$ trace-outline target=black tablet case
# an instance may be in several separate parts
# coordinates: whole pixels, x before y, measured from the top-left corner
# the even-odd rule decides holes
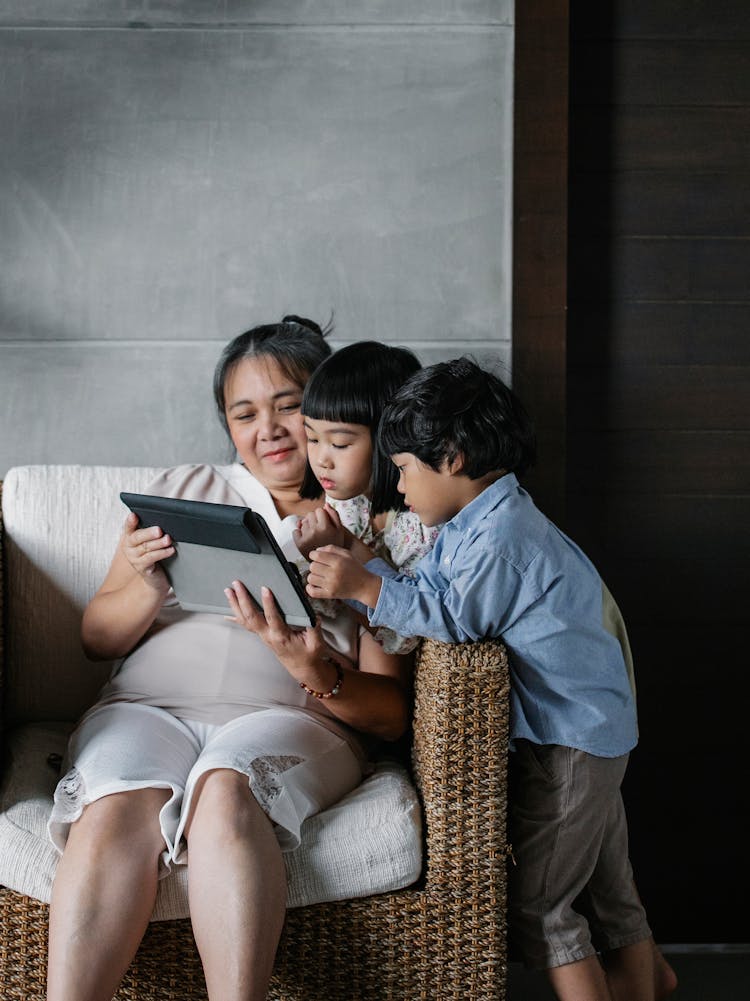
[[[161,562],[180,605],[188,610],[231,614],[224,591],[235,580],[241,581],[260,606],[261,602],[261,586],[265,585],[271,590],[287,623],[294,626],[309,626],[315,623],[315,614],[305,593],[296,567],[286,559],[263,518],[250,508],[124,492],[119,497],[139,518],[141,527],[158,526],[173,539],[176,553]]]

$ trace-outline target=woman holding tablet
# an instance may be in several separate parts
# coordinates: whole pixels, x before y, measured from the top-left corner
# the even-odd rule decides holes
[[[297,846],[302,821],[340,798],[362,780],[370,738],[397,739],[407,727],[409,708],[409,661],[385,652],[347,609],[339,609],[334,619],[321,616],[313,629],[293,630],[284,623],[269,592],[263,595],[264,611],[242,625],[220,614],[183,611],[174,601],[161,562],[174,553],[173,540],[158,527],[142,528],[131,512],[103,584],[83,613],[82,642],[89,658],[119,660],[112,677],[73,734],[49,825],[50,836],[62,854],[55,877],[50,913],[48,1001],[110,1001],[147,928],[160,878],[175,864],[187,863],[192,923],[211,999],[259,1001],[265,997],[285,913],[286,881],[282,852]],[[215,371],[214,390],[219,416],[235,448],[238,460],[229,466],[191,465],[167,470],[148,486],[147,494],[249,507],[262,515],[287,559],[305,566],[292,538],[298,519],[324,502],[298,496],[306,465],[306,437],[299,408],[304,386],[313,369],[331,352],[322,330],[311,321],[291,316],[240,335],[226,346]]]

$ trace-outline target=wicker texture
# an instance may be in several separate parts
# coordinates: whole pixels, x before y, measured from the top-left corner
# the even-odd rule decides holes
[[[420,883],[404,890],[363,899],[315,905],[288,911],[269,998],[282,1001],[504,1001],[506,966],[505,911],[506,814],[506,761],[508,734],[508,666],[504,647],[497,641],[451,646],[425,641],[418,652],[412,751],[415,779],[423,801],[426,836],[426,868]],[[152,923],[116,997],[120,1001],[195,1001],[206,998],[204,980],[188,920]],[[48,906],[0,887],[0,1001],[44,1001]]]

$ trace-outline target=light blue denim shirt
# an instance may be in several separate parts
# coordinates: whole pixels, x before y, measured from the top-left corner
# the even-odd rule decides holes
[[[443,527],[433,550],[416,565],[413,579],[397,573],[380,559],[371,560],[366,567],[383,578],[378,604],[367,612],[372,626],[387,626],[403,635],[420,635],[447,642],[461,642],[499,636],[509,649],[511,676],[511,741],[522,737],[541,744],[560,744],[608,758],[626,753],[637,744],[636,708],[619,642],[603,627],[601,578],[586,555],[538,510],[513,473],[507,474],[486,489]]]

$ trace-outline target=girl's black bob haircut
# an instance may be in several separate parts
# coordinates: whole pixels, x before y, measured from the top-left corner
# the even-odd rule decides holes
[[[404,510],[403,496],[397,491],[398,471],[388,458],[379,452],[376,437],[377,429],[383,409],[402,384],[421,367],[418,358],[407,349],[372,341],[352,343],[336,351],[317,368],[305,386],[301,407],[302,414],[312,419],[363,425],[370,429],[373,446],[373,461],[369,492],[372,515],[391,510]],[[319,496],[320,486],[308,463],[300,494],[305,499]]]
[[[294,315],[286,315],[280,323],[259,325],[238,335],[225,346],[214,370],[213,392],[220,422],[228,434],[228,427],[225,411],[225,388],[227,379],[239,362],[247,358],[269,357],[275,360],[284,373],[302,390],[313,371],[332,351],[326,338],[333,328],[331,321],[323,328],[310,319]]]
[[[533,465],[536,457],[535,434],[533,424],[517,396],[495,375],[481,368],[466,356],[424,368],[407,381],[384,410],[378,432],[379,447],[385,456],[408,452],[436,471],[446,462],[450,463],[460,454],[463,458],[463,473],[473,480],[500,470],[521,474]]]

